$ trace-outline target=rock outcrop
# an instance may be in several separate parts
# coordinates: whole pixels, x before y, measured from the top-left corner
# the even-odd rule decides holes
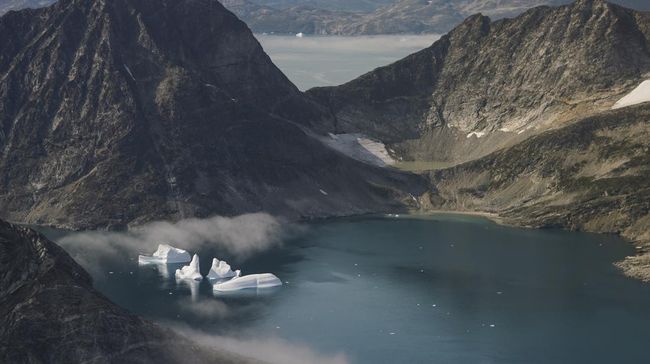
[[[0,220],[0,363],[81,363],[248,363],[247,359],[239,356],[202,347],[171,331],[159,327],[130,313],[115,305],[93,288],[91,277],[62,249],[41,235],[29,229],[12,225]]]
[[[76,228],[123,226],[152,220],[264,211],[293,218],[362,213],[404,207],[402,200],[411,200],[407,186],[419,190],[420,179],[359,163],[326,147],[313,134],[329,117],[320,106],[309,100],[274,66],[246,26],[216,0],[62,0],[48,8],[10,12],[0,19],[0,216],[16,221]]]

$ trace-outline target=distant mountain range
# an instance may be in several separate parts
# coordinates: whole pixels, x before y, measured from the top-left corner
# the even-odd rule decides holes
[[[571,0],[384,0],[219,0],[229,9],[248,24],[255,33],[335,35],[367,35],[417,33],[446,33],[468,16],[478,13],[497,19],[515,16],[532,7],[544,5],[559,5],[567,3]],[[56,0],[0,0],[0,14],[10,10],[25,8],[37,8],[51,4]],[[643,0],[618,0],[617,3],[639,10],[650,10],[650,2]]]

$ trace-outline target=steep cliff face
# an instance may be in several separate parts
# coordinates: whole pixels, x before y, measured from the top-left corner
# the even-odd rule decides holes
[[[650,183],[650,105],[646,104],[608,112],[583,119],[566,127],[546,132],[506,149],[496,152],[478,160],[430,173],[434,188],[424,205],[435,208],[474,211],[497,212],[507,223],[536,227],[557,227],[595,232],[620,234],[638,244],[645,255],[627,259],[623,264],[629,274],[650,281]]]
[[[337,132],[362,132],[393,144],[396,153],[407,159],[461,162],[480,157],[543,130],[564,125],[567,121],[608,109],[618,97],[650,76],[650,14],[627,9],[598,0],[580,0],[568,6],[534,8],[515,18],[492,22],[485,16],[477,15],[469,18],[430,47],[393,64],[376,70],[339,87],[313,89],[308,92],[316,99],[329,106],[336,120],[330,129]]]
[[[327,116],[321,108],[303,96],[275,67],[245,25],[215,0],[185,0],[169,2],[161,0],[62,0],[48,8],[7,13],[0,22],[0,215],[18,221],[75,228],[118,225],[156,219],[263,211],[296,217],[359,213],[400,207],[403,194],[395,187],[419,184],[413,177],[372,168],[335,153],[312,136],[311,127],[327,124]]]
[[[109,363],[247,363],[248,359],[227,353],[222,353],[200,347],[170,331],[161,328],[127,312],[112,303],[92,288],[92,281],[89,275],[60,248],[32,230],[12,225],[0,220],[0,361],[4,363],[79,363],[86,362]]]

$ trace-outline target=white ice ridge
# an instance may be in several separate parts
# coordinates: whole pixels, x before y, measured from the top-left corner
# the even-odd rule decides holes
[[[213,258],[212,265],[209,273],[207,276],[208,279],[216,280],[235,277],[240,275],[241,271],[237,270],[238,271],[233,271],[228,263],[224,261],[220,261],[218,258]]]
[[[261,274],[253,274],[234,278],[225,282],[215,284],[212,290],[219,291],[233,291],[245,289],[270,288],[283,285],[282,284],[281,280],[273,274],[269,273],[265,273]]]
[[[617,109],[626,107],[646,102],[650,102],[650,80],[646,80],[625,96],[616,102],[612,107],[612,109]]]
[[[157,250],[153,254],[153,256],[149,256],[139,255],[139,263],[143,264],[152,263],[188,263],[191,259],[190,254],[185,250],[173,247],[167,244],[160,244]]]
[[[199,258],[197,254],[194,254],[192,260],[188,265],[176,270],[175,275],[176,279],[190,279],[199,281],[203,279],[203,278],[200,272]]]

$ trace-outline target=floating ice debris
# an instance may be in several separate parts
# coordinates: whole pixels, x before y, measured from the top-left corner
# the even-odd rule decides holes
[[[255,274],[237,277],[234,278],[225,282],[218,283],[213,286],[213,290],[218,291],[233,291],[246,289],[269,288],[282,285],[282,281],[276,276],[270,273],[266,273],[262,274]]]
[[[167,244],[160,244],[155,252],[150,256],[139,255],[138,260],[140,264],[159,263],[185,263],[190,262],[191,258],[189,253],[185,250],[173,247]]]
[[[199,281],[203,279],[203,278],[200,272],[199,258],[197,254],[195,254],[192,259],[192,260],[188,265],[176,270],[175,275],[176,279],[190,279]]]
[[[217,280],[236,277],[240,275],[241,271],[237,270],[238,271],[233,271],[228,263],[224,261],[220,261],[220,260],[214,257],[210,271],[207,276],[207,278],[213,280]]]
[[[303,38],[304,36],[304,35],[301,31],[299,34],[298,32],[295,36],[299,38]]]
[[[488,325],[492,328],[493,328],[497,325],[493,324]]]

